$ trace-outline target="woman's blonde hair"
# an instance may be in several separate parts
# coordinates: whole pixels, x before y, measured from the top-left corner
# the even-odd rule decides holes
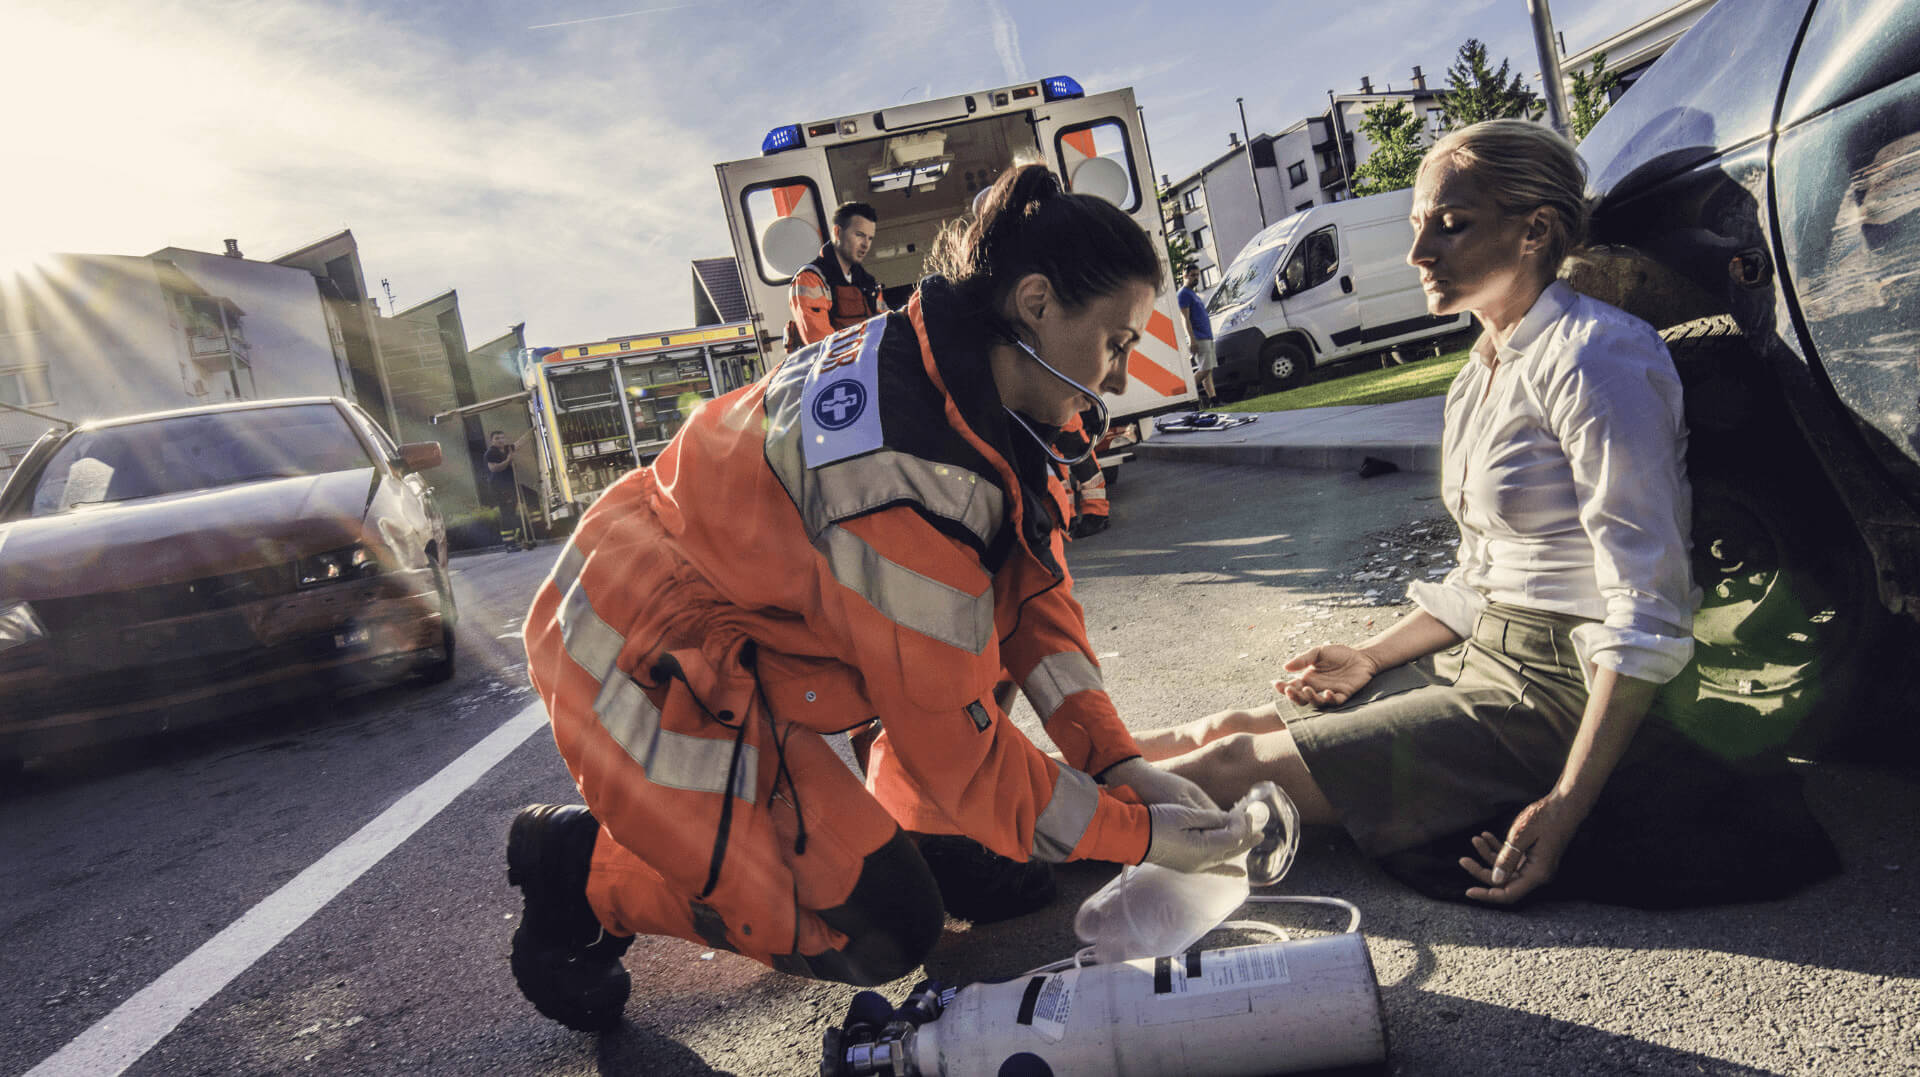
[[[1548,270],[1557,272],[1563,260],[1586,240],[1591,207],[1585,197],[1586,169],[1570,141],[1546,126],[1517,119],[1487,120],[1446,134],[1433,145],[1420,164],[1419,175],[1448,162],[1472,171],[1504,213],[1525,214],[1543,206],[1553,211],[1554,226],[1546,248]]]

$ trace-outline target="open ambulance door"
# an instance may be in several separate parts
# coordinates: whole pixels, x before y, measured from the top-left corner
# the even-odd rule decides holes
[[[828,239],[833,190],[824,149],[803,147],[715,166],[749,310],[769,370],[785,359],[784,337],[789,315],[788,286],[795,273],[815,257]]]
[[[1153,172],[1132,91],[1124,89],[1081,98],[1052,101],[1035,109],[1034,126],[1042,151],[1069,191],[1105,198],[1129,214],[1152,239],[1164,272],[1170,273],[1164,227],[1152,182]],[[1141,340],[1129,359],[1129,384],[1125,393],[1107,400],[1115,424],[1189,406],[1198,399],[1188,351],[1188,334],[1177,305],[1178,282],[1169,281]]]

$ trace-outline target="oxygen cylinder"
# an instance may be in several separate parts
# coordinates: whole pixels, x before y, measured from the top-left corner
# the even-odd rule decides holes
[[[1031,1077],[1090,1074],[1244,1077],[1378,1063],[1386,1057],[1386,1043],[1377,985],[1363,935],[1346,933],[1322,938],[1294,940],[1086,966],[994,984],[975,984],[958,990],[934,1020],[907,1030],[899,1052],[907,1063],[904,1072],[929,1077]]]

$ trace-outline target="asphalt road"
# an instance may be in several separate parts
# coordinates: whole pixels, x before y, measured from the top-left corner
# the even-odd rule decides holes
[[[520,804],[574,795],[549,739],[531,724],[517,622],[554,549],[456,560],[461,671],[442,687],[402,686],[336,702],[253,715],[199,731],[39,767],[0,797],[0,983],[0,1074],[113,1073],[112,1050],[128,1053],[128,1074],[802,1074],[816,1072],[820,1032],[843,1014],[852,989],[796,980],[680,940],[641,940],[628,955],[637,982],[624,1027],[604,1038],[572,1033],[537,1016],[516,994],[504,958],[519,902],[504,880],[503,829]],[[1564,902],[1510,912],[1430,902],[1386,879],[1335,832],[1311,833],[1283,890],[1356,901],[1382,988],[1394,1074],[1920,1074],[1920,771],[1901,760],[1886,767],[1824,764],[1806,768],[1812,804],[1843,852],[1848,872],[1788,901],[1672,913]],[[1152,729],[1262,697],[1277,662],[1313,641],[1358,639],[1403,612],[1404,583],[1446,564],[1445,526],[1430,476],[1332,474],[1148,461],[1129,465],[1115,491],[1116,526],[1070,552],[1110,690],[1132,726]],[[1072,910],[1113,873],[1109,866],[1068,865],[1058,906],[1021,920],[977,929],[951,923],[926,972],[950,983],[1008,976],[1073,951]],[[404,798],[493,734],[510,749],[435,813]],[[1252,914],[1313,932],[1331,925],[1263,908]],[[357,849],[371,866],[350,879],[327,867]],[[366,853],[368,829],[398,841],[390,853]],[[290,892],[318,910],[288,912]]]

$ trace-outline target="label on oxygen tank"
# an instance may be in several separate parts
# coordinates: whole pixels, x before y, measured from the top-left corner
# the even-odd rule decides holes
[[[1283,943],[1275,943],[1203,951],[1191,949],[1184,955],[1132,960],[1125,964],[1154,976],[1154,995],[1175,997],[1290,983],[1290,976]]]
[[[1031,1028],[1050,1041],[1057,1042],[1064,1037],[1067,1023],[1072,1011],[1078,974],[1078,969],[1071,969],[1045,978],[1034,1000],[1031,1012]]]

